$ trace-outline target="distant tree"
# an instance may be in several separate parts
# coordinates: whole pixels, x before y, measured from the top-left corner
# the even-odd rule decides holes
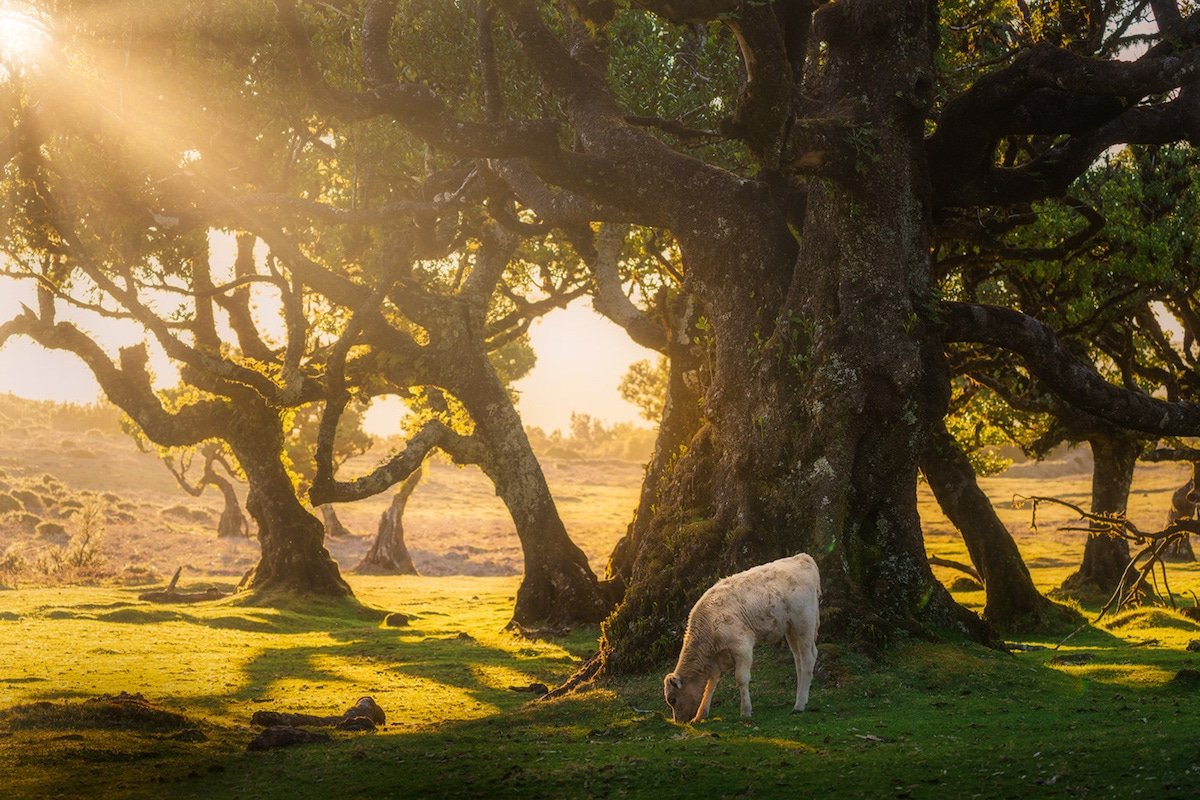
[[[632,363],[622,378],[618,389],[622,398],[638,407],[643,418],[656,423],[660,420],[665,399],[669,369],[667,359],[661,358],[653,365],[647,360],[642,360]]]
[[[381,514],[376,537],[371,547],[355,569],[357,573],[374,574],[419,574],[408,550],[404,537],[403,516],[409,499],[424,474],[424,468],[414,472],[401,482],[387,510]]]
[[[229,477],[237,473],[229,464],[222,444],[208,441],[197,450],[203,461],[203,466],[197,479],[193,482],[188,476],[195,451],[187,450],[177,454],[167,453],[162,456],[163,463],[171,473],[181,488],[193,497],[200,497],[207,486],[214,486],[222,495],[224,506],[218,522],[217,537],[247,537],[251,535],[248,522],[242,512],[232,481],[216,472],[214,467],[219,465]]]

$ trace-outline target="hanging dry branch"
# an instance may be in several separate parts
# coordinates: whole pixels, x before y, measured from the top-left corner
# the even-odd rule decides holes
[[[1068,508],[1090,524],[1087,528],[1064,526],[1059,530],[1084,531],[1092,535],[1104,535],[1125,540],[1136,549],[1124,571],[1115,591],[1100,611],[1096,622],[1110,612],[1117,612],[1140,601],[1156,599],[1172,608],[1178,608],[1170,589],[1164,555],[1173,545],[1177,545],[1191,534],[1200,534],[1200,522],[1193,520],[1177,520],[1160,531],[1142,531],[1121,513],[1089,512],[1074,504],[1056,498],[1039,496],[1027,497],[1016,495],[1013,500],[1014,508],[1022,508],[1028,503],[1033,504],[1031,525],[1036,532],[1037,526],[1036,516],[1038,504],[1050,503]],[[1157,581],[1160,574],[1162,579],[1162,587]]]

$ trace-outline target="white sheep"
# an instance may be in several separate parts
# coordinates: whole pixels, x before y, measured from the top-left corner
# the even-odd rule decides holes
[[[733,670],[739,687],[742,717],[750,717],[752,710],[748,686],[755,643],[771,643],[786,639],[793,655],[797,679],[795,711],[805,710],[817,654],[815,643],[819,624],[820,576],[815,562],[808,554],[800,554],[758,566],[720,580],[704,593],[690,612],[679,659],[673,671],[664,677],[664,694],[676,722],[699,722],[708,715],[715,686],[722,671]]]

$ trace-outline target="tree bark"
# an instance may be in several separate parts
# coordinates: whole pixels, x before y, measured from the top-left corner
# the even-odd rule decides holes
[[[780,209],[768,200],[715,196],[717,229],[702,219],[676,230],[689,270],[690,288],[715,311],[707,323],[712,335],[713,381],[703,400],[706,422],[674,467],[635,563],[627,599],[603,628],[606,671],[646,670],[677,653],[687,612],[700,594],[720,576],[805,550],[819,560],[823,586],[822,634],[874,648],[903,630],[924,635],[934,632],[991,640],[987,626],[956,603],[934,577],[926,560],[916,505],[917,458],[927,427],[945,412],[946,386],[940,368],[941,344],[922,312],[931,301],[929,192],[922,137],[932,69],[933,31],[926,2],[902,2],[859,15],[840,4],[825,5],[827,56],[805,93],[831,104],[852,103],[860,148],[851,174],[809,183],[799,251]],[[876,25],[876,13],[890,21]]]
[[[984,618],[1001,630],[1017,630],[1038,624],[1056,606],[1037,590],[1012,536],[996,514],[991,502],[978,485],[974,471],[968,458],[942,422],[933,427],[922,454],[920,465],[941,508],[962,535],[972,561],[983,580],[986,598]]]
[[[405,543],[403,524],[403,516],[407,503],[423,474],[419,469],[402,482],[389,507],[381,516],[376,538],[371,548],[355,569],[355,572],[367,574],[418,575],[417,570]]]
[[[1114,429],[1107,432],[1097,432],[1088,439],[1094,459],[1091,510],[1095,513],[1125,513],[1140,445],[1138,438],[1132,434]],[[1080,568],[1064,581],[1061,588],[1068,594],[1106,600],[1118,587],[1130,559],[1128,544],[1123,539],[1094,533],[1088,535]]]
[[[665,354],[668,360],[668,377],[666,394],[657,432],[654,451],[646,470],[636,511],[624,537],[615,545],[607,566],[606,577],[615,602],[623,598],[631,580],[637,555],[650,531],[659,496],[674,464],[685,452],[702,425],[701,402],[703,378],[703,358],[696,344],[695,320],[701,315],[696,300],[688,295],[674,297],[669,303],[671,323]]]
[[[523,552],[524,575],[517,593],[512,622],[524,627],[600,622],[608,613],[612,605],[601,588],[585,554],[570,539],[556,507],[544,475],[530,445],[519,416],[508,393],[482,349],[472,354],[463,352],[458,379],[451,388],[475,421],[475,438],[483,445],[484,455],[480,468],[488,475],[512,517]]]
[[[292,481],[282,461],[283,429],[279,413],[258,400],[243,399],[235,413],[237,417],[227,433],[226,439],[246,476],[249,486],[246,507],[258,525],[261,550],[260,560],[243,582],[243,588],[266,600],[277,594],[305,595],[333,598],[351,596],[353,592],[340,575],[338,566],[324,546],[325,531],[321,521],[306,510],[297,497]]]

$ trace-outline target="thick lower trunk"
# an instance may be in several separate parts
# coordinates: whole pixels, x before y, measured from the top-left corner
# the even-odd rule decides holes
[[[267,408],[248,410],[233,431],[245,436],[230,436],[228,441],[246,476],[249,486],[246,507],[258,526],[261,549],[260,561],[243,582],[243,588],[267,599],[277,595],[306,595],[335,598],[353,594],[341,576],[337,565],[324,546],[324,526],[300,502],[282,460],[282,427],[278,414]]]
[[[962,535],[972,561],[984,582],[986,598],[984,618],[999,628],[1012,630],[1037,624],[1056,606],[1037,590],[1012,536],[996,514],[990,500],[979,487],[970,461],[942,422],[934,426],[921,457],[921,468],[942,510]]]
[[[467,380],[456,388],[456,393],[475,421],[475,437],[483,444],[487,455],[481,466],[511,514],[522,549],[524,560],[524,575],[517,594],[512,621],[522,626],[598,623],[607,615],[612,606],[590,566],[586,556],[569,537],[557,510],[539,463],[534,455],[518,414],[508,393],[485,358],[474,369],[464,370]]]
[[[402,482],[389,507],[381,516],[376,538],[371,548],[355,569],[357,573],[403,575],[418,575],[417,570],[405,543],[403,523],[403,516],[408,500],[419,482],[423,474],[419,469]]]
[[[1127,433],[1115,432],[1095,435],[1088,440],[1094,457],[1091,509],[1092,513],[1125,514],[1140,444],[1136,437]],[[1117,590],[1130,560],[1130,551],[1125,540],[1098,533],[1088,535],[1081,564],[1078,570],[1064,581],[1061,589],[1068,594],[1105,600]]]
[[[705,424],[672,468],[643,543],[638,549],[626,601],[605,624],[603,650],[606,671],[645,670],[676,654],[689,607],[718,577],[803,550],[817,558],[822,574],[822,636],[876,647],[903,631],[926,635],[936,631],[990,641],[988,626],[956,603],[933,576],[925,555],[916,503],[917,458],[927,427],[944,414],[946,390],[939,339],[921,313],[930,296],[928,187],[924,164],[922,97],[931,73],[927,3],[905,2],[889,5],[895,25],[855,28],[862,20],[830,3],[829,15],[841,15],[848,28],[831,46],[812,95],[854,103],[863,148],[853,175],[808,183],[807,213],[797,245],[778,207],[730,196],[715,229],[677,230],[693,290],[712,309],[713,381],[704,398]]]
[[[701,426],[700,395],[703,368],[701,357],[695,345],[694,323],[699,314],[695,301],[688,297],[679,297],[671,304],[675,324],[668,345],[669,373],[666,395],[655,443],[654,453],[647,467],[636,511],[624,537],[617,543],[609,560],[606,577],[616,597],[623,597],[631,580],[637,555],[650,530],[660,493],[673,467]]]

